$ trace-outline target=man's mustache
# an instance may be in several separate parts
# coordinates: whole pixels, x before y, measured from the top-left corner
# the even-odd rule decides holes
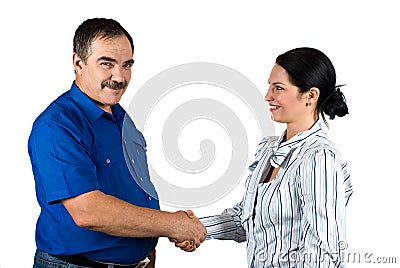
[[[109,81],[105,81],[101,83],[102,88],[107,87],[113,89],[123,89],[127,86],[127,82],[121,82]]]

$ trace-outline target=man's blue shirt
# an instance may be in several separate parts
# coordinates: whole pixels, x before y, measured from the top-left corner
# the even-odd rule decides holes
[[[131,238],[119,237],[79,227],[74,222],[70,215],[62,204],[61,200],[96,190],[98,190],[138,206],[159,209],[158,198],[149,176],[146,153],[146,144],[142,133],[136,129],[134,124],[122,107],[118,104],[112,107],[113,114],[107,113],[101,109],[73,83],[71,89],[63,94],[46,108],[44,112],[35,120],[28,143],[28,149],[31,160],[35,183],[37,198],[41,209],[36,228],[36,242],[38,249],[54,255],[64,255],[81,254],[89,258],[101,261],[123,263],[134,263],[144,258],[153,250],[157,243],[158,238]]]

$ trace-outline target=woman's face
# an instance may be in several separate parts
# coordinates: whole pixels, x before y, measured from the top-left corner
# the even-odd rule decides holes
[[[269,79],[269,89],[264,99],[269,103],[272,120],[277,122],[291,124],[297,124],[306,121],[305,119],[312,115],[310,107],[307,106],[308,101],[306,97],[306,93],[303,94],[299,93],[299,88],[292,84],[289,80],[289,76],[285,69],[276,63],[271,71]]]

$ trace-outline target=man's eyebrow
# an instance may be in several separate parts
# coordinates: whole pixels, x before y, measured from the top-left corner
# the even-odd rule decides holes
[[[103,57],[98,58],[98,61],[103,61],[116,62],[116,60],[112,58],[105,56],[101,56]]]
[[[133,65],[134,64],[134,60],[133,59],[129,59],[131,60],[127,60],[127,61],[123,63],[128,64],[132,64]]]
[[[117,62],[116,59],[111,58],[106,56],[103,56],[99,58],[98,61],[102,61],[115,62],[115,63]],[[134,64],[134,60],[132,59],[125,61],[124,64],[132,64],[132,65]]]

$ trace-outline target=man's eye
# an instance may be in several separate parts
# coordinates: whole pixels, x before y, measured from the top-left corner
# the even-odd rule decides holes
[[[280,86],[276,86],[275,89],[278,90],[282,90],[284,89]]]
[[[126,68],[132,68],[133,64],[132,63],[128,63],[123,66]]]
[[[107,66],[111,66],[111,63],[109,62],[101,62],[100,65]]]

